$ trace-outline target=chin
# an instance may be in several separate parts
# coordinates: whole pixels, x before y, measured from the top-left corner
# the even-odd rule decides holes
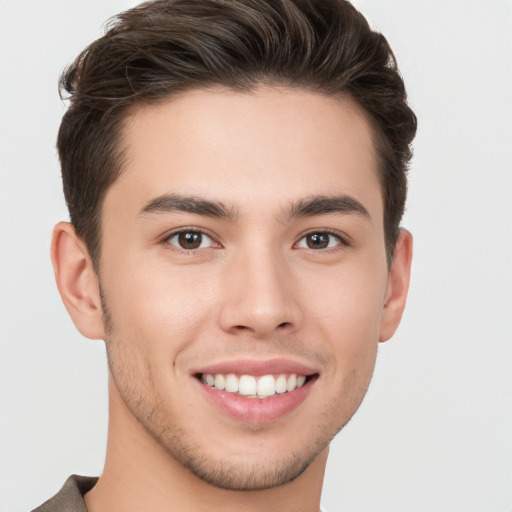
[[[281,486],[293,481],[306,471],[321,452],[326,448],[328,444],[323,443],[316,446],[303,447],[301,451],[292,455],[275,456],[264,452],[263,446],[258,457],[247,457],[237,456],[221,458],[216,458],[200,453],[197,449],[191,451],[183,450],[179,457],[182,463],[190,472],[203,481],[218,488],[236,491],[256,491]]]
[[[214,430],[208,438],[200,434],[192,435],[184,430],[175,429],[153,434],[154,439],[177,462],[201,480],[218,488],[236,491],[256,491],[284,485],[296,479],[310,467],[321,453],[327,449],[332,439],[343,427],[351,417],[333,418],[332,414],[323,414],[323,422],[312,424],[301,432],[297,425],[285,425],[278,429],[261,426],[250,425],[238,441],[234,439],[234,433],[219,440]],[[294,429],[291,436],[289,429]]]

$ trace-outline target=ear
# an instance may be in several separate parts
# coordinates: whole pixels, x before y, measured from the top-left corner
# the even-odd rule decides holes
[[[104,333],[102,311],[98,279],[93,269],[92,262],[85,244],[76,234],[73,226],[66,222],[60,222],[54,227],[51,246],[51,257],[57,286],[64,304],[75,325],[82,335],[91,339],[104,339]]]
[[[413,247],[413,241],[411,233],[409,231],[402,229],[399,236],[395,249],[393,262],[389,273],[387,290],[382,312],[379,341],[387,341],[395,332],[400,322],[405,306],[409,286]]]

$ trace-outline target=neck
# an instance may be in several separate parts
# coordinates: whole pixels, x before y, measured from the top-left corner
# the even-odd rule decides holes
[[[170,455],[168,451],[157,442],[132,415],[110,382],[109,426],[106,459],[103,473],[95,487],[84,497],[88,512],[106,512],[112,510],[127,512],[146,510],[154,512],[169,512],[187,510],[198,512],[221,510],[225,512],[261,512],[271,510],[283,512],[319,512],[322,485],[328,449],[324,450],[298,478],[284,485],[256,491],[238,491],[222,489],[203,481]]]

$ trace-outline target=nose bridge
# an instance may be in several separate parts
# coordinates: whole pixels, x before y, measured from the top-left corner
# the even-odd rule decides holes
[[[227,270],[225,294],[223,300],[221,315],[221,322],[223,329],[232,332],[248,331],[257,336],[263,336],[276,330],[283,331],[289,331],[297,328],[301,316],[299,307],[292,291],[293,284],[289,278],[286,261],[282,254],[269,244],[251,244],[234,255]]]

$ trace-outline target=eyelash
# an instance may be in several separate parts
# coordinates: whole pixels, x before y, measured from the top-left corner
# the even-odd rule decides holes
[[[192,254],[201,249],[210,248],[218,248],[222,246],[216,242],[214,238],[203,230],[195,228],[189,228],[185,227],[175,231],[165,236],[161,241],[164,244],[172,245],[173,250],[181,251],[186,254]],[[339,246],[346,247],[350,247],[351,245],[346,238],[342,236],[337,232],[327,229],[316,229],[303,234],[293,246],[295,248],[300,248],[315,253],[336,250]],[[206,237],[210,240],[210,244],[206,247],[188,248],[181,247],[177,244],[170,243],[173,238],[178,237],[183,234],[190,234],[199,235],[202,237]],[[311,235],[326,235],[337,240],[336,246],[331,247],[320,248],[302,247],[298,247],[301,242]],[[201,246],[203,242],[201,239]]]

